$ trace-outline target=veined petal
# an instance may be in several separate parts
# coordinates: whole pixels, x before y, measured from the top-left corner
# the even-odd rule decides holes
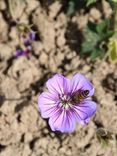
[[[46,84],[48,89],[51,93],[55,93],[61,95],[61,94],[65,94],[69,93],[69,87],[70,89],[69,84],[70,86],[70,80],[59,74],[56,74],[56,75],[48,80]]]
[[[38,101],[38,105],[41,112],[42,117],[44,118],[48,118],[53,115],[54,112],[57,111],[58,107],[57,106],[59,101],[59,97],[55,94],[53,94],[46,92],[44,92],[39,96]]]
[[[94,93],[94,88],[92,84],[84,75],[80,74],[76,74],[76,76],[75,74],[71,80],[71,88],[70,86],[71,90],[70,88],[71,92],[72,93],[73,93],[81,89],[82,90],[89,90],[89,92],[88,96],[92,96]]]
[[[83,124],[87,124],[91,116],[95,113],[96,109],[96,103],[92,101],[88,100],[83,101],[81,104],[75,105],[73,106],[72,111],[77,121]]]
[[[54,114],[54,116],[51,116],[49,120],[49,124],[52,130],[55,131],[60,131],[65,133],[68,132],[73,132],[75,128],[76,122],[76,120],[73,115],[71,111],[70,110],[60,109],[62,110]]]

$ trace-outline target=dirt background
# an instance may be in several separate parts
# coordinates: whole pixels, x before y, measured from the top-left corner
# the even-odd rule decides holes
[[[14,58],[16,48],[18,44],[18,39],[17,35],[16,24],[8,15],[8,8],[5,0],[0,0],[0,156],[117,156],[117,75],[117,65],[111,63],[107,60],[98,60],[94,63],[89,58],[83,59],[79,57],[80,48],[82,39],[82,29],[86,26],[88,21],[98,22],[104,17],[111,17],[112,11],[108,3],[104,0],[101,1],[89,9],[85,10],[83,8],[79,8],[71,18],[66,16],[64,11],[66,8],[66,0],[62,3],[50,0],[27,0],[23,3],[16,2],[13,15],[14,20],[18,20],[20,22],[24,22],[28,24],[34,24],[33,29],[37,31],[36,40],[32,43],[33,51],[26,57]],[[37,97],[43,90],[45,86],[45,82],[55,73],[61,73],[68,77],[72,77],[73,73],[83,73],[92,81],[95,87],[95,94],[93,98],[97,103],[97,111],[88,125],[82,126],[77,124],[76,130],[70,134],[55,133],[51,131],[46,120],[42,119],[38,110],[37,103]],[[115,133],[107,148],[103,148],[97,139],[95,130],[100,127],[103,127]]]

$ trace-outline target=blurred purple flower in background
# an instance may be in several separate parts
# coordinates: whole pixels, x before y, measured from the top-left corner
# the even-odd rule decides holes
[[[31,45],[34,40],[35,40],[36,36],[36,32],[32,30],[27,31],[29,32],[23,32],[21,33],[19,38],[21,42],[20,43],[20,47],[24,47],[23,48],[17,49],[16,52],[15,57],[25,56],[29,56],[28,55],[32,50],[32,45]]]
[[[95,113],[96,109],[96,103],[92,101],[91,101],[90,97],[94,94],[94,90],[93,86],[86,77],[81,74],[78,74],[74,75],[72,79],[70,80],[59,74],[56,74],[56,75],[47,81],[46,85],[49,91],[50,92],[44,92],[39,96],[38,101],[38,105],[41,112],[41,116],[44,118],[49,118],[49,124],[52,130],[54,131],[69,132],[73,132],[75,128],[76,122],[83,124],[87,124],[89,121],[91,116]]]
[[[19,49],[16,50],[15,58],[16,56],[16,58],[22,56],[28,56],[28,55],[32,49],[31,46],[28,46],[25,50]]]
[[[31,30],[32,31],[30,31],[26,34],[21,35],[21,38],[25,46],[31,45],[31,43],[35,40],[36,36],[36,32]]]
[[[23,50],[19,49],[17,50],[16,51],[16,55],[15,56],[17,57],[26,55],[25,54],[25,52]]]

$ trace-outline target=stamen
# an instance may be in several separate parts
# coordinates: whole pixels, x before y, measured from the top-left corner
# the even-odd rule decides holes
[[[60,95],[61,103],[61,107],[65,108],[66,109],[70,108],[72,104],[71,101],[71,97],[67,95],[62,95],[61,97]]]

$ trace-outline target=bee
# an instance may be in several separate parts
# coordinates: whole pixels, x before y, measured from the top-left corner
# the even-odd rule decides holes
[[[73,102],[78,103],[83,100],[87,98],[89,93],[89,90],[85,90],[83,91],[77,92],[73,94],[72,99]]]

